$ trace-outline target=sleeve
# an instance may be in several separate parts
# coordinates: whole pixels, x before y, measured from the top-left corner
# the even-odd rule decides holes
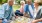
[[[5,11],[6,9],[7,4],[6,3],[2,5],[2,9],[3,7]]]
[[[8,10],[9,8],[7,3],[6,3],[2,5],[4,9],[4,10]]]
[[[15,14],[13,10],[12,12],[12,16],[15,16]]]
[[[8,4],[5,6],[7,11],[9,10],[9,5]]]
[[[8,23],[7,20],[8,19],[5,19],[1,22],[4,23]]]
[[[3,3],[2,7],[4,11],[4,9],[5,5]]]
[[[41,8],[41,12],[42,14],[42,10]]]
[[[7,18],[9,14],[9,11],[5,9],[7,9],[7,4],[3,4],[2,7],[3,9],[4,7],[4,18]]]
[[[27,5],[25,5],[24,8],[24,12],[27,12]]]
[[[12,10],[11,14],[10,15],[10,19],[12,19],[15,15],[14,11]]]

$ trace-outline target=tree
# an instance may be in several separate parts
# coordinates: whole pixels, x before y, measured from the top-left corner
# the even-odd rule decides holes
[[[0,0],[0,4],[2,4],[2,0]]]
[[[34,0],[31,1],[34,2]]]
[[[2,3],[6,3],[8,1],[6,0],[2,0]]]
[[[20,4],[20,1],[22,0],[16,0],[17,3]]]

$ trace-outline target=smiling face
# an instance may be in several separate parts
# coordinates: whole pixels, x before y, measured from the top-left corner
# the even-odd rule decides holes
[[[34,4],[35,8],[38,8],[39,5],[38,0],[34,0]]]
[[[35,2],[34,1],[34,6],[36,10],[39,8],[39,3]]]
[[[12,6],[13,4],[13,0],[11,0],[7,3],[10,3],[8,4]]]
[[[28,4],[31,4],[32,2],[32,0],[28,0]]]
[[[36,6],[40,6],[39,5],[38,3],[34,3],[35,8]]]

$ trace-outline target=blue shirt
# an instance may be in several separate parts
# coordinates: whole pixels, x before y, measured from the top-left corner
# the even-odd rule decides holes
[[[3,18],[4,18],[4,7],[3,9],[2,5],[0,5],[0,19]]]
[[[0,19],[3,19],[4,18],[4,13],[5,11],[3,5],[0,5]],[[1,23],[7,23],[7,19],[5,19],[1,21],[3,22]]]
[[[24,8],[24,12],[27,12],[25,13],[29,12],[30,13],[30,17],[33,18],[33,14],[32,16],[29,9],[29,5],[27,4],[25,4]],[[34,11],[34,7],[32,3],[31,6]]]
[[[12,6],[9,6],[9,4],[8,3],[3,4],[3,7],[5,11],[5,13],[4,13],[4,18],[9,19],[12,16],[12,14],[15,15],[13,14]],[[8,13],[11,12],[11,13]],[[11,10],[11,11],[10,11]]]

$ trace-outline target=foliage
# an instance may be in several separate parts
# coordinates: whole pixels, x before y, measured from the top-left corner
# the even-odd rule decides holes
[[[6,0],[1,0],[5,3],[8,1]]]
[[[20,5],[13,5],[13,11],[15,11],[19,9],[20,7]]]
[[[31,1],[34,2],[34,0]]]
[[[2,2],[2,0],[0,0],[0,5]]]
[[[6,3],[8,1],[6,0],[0,0],[0,3]],[[20,1],[22,0],[16,0],[16,3],[20,4]],[[31,1],[34,2],[34,0]]]
[[[17,3],[20,4],[20,1],[22,0],[16,0]]]

